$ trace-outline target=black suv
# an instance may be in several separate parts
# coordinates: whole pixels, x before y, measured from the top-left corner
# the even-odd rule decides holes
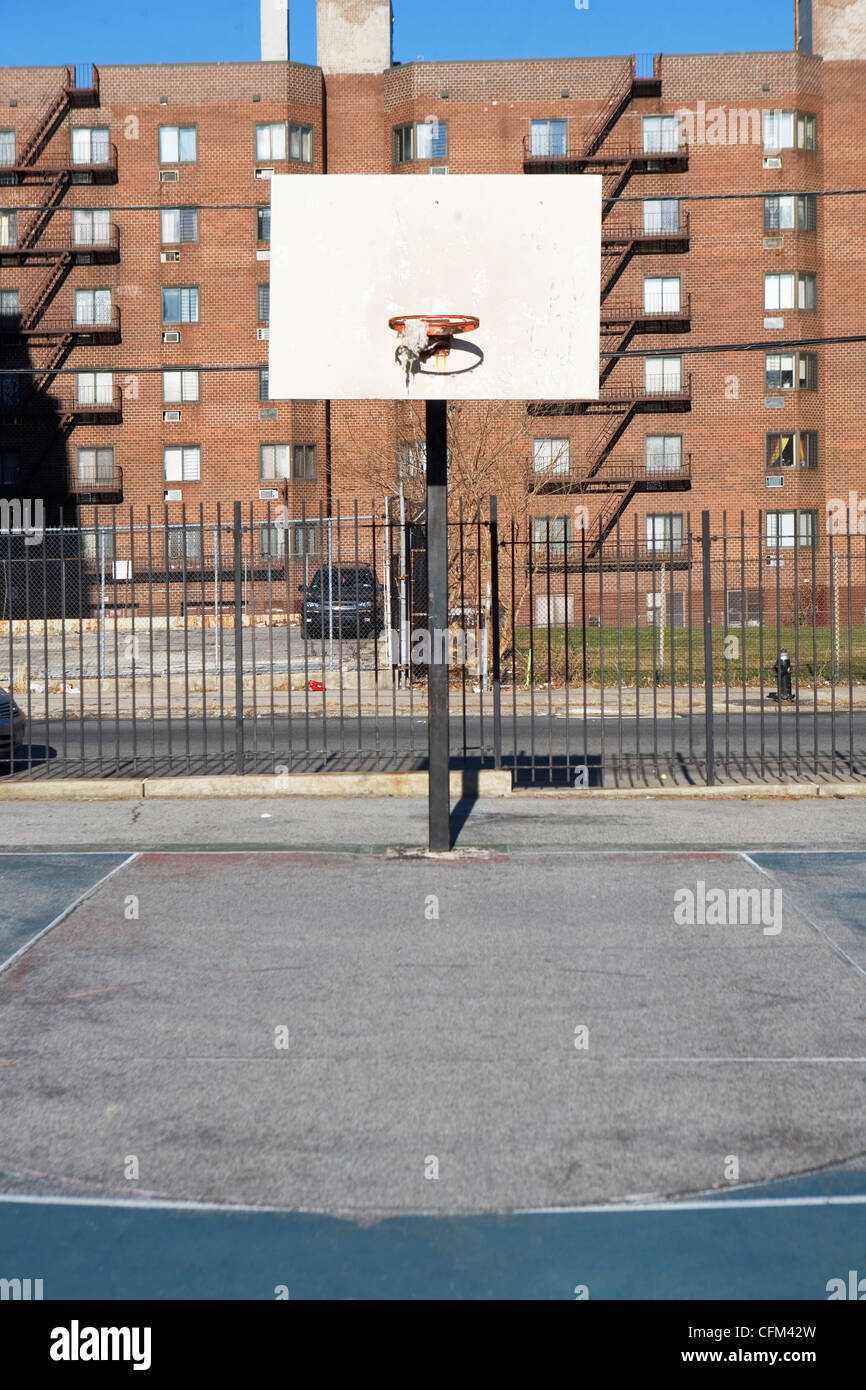
[[[335,636],[377,636],[383,627],[384,591],[370,566],[340,567],[318,569],[308,584],[298,586],[303,595],[302,622],[308,638]]]

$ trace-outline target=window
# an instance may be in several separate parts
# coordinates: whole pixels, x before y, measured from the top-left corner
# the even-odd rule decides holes
[[[408,481],[426,475],[426,441],[409,440],[399,442],[397,448],[397,455],[398,477],[400,481]]]
[[[71,133],[72,137],[72,163],[79,165],[100,165],[110,162],[109,128],[74,128]]]
[[[74,302],[75,308],[75,323],[80,324],[107,324],[111,322],[112,314],[112,291],[107,289],[100,290],[76,290]]]
[[[543,157],[558,156],[565,156],[567,152],[567,121],[562,118],[552,120],[531,120],[530,125],[530,155]]]
[[[193,525],[172,525],[168,527],[167,546],[167,560],[170,565],[183,565],[185,561],[202,561],[202,533],[200,527]]]
[[[570,442],[568,438],[548,438],[533,440],[533,460],[535,473],[546,474],[568,474],[570,465]]]
[[[815,231],[817,219],[817,197],[813,194],[764,196],[764,230],[769,231],[785,230],[789,229]]]
[[[645,520],[647,549],[660,551],[681,550],[683,542],[683,514],[664,513],[666,514],[649,514]]]
[[[18,237],[18,215],[16,211],[0,211],[0,248],[17,246]]]
[[[22,456],[19,450],[0,450],[0,488],[9,488],[17,486],[21,479],[22,473]]]
[[[163,245],[187,242],[197,242],[199,238],[199,209],[192,207],[161,209],[161,241]]]
[[[643,230],[648,233],[656,233],[677,232],[679,228],[679,199],[645,199],[643,203]]]
[[[260,554],[266,558],[282,558],[286,550],[287,535],[288,527],[284,525],[274,524],[261,524],[259,529],[260,541]]]
[[[286,160],[286,125],[281,123],[257,125],[255,133],[255,151],[257,159],[270,160]]]
[[[77,482],[84,485],[113,482],[115,474],[114,453],[114,448],[80,448],[77,452]]]
[[[88,246],[108,244],[111,236],[110,213],[109,209],[79,209],[73,211],[73,241],[75,245]]]
[[[430,121],[397,126],[393,128],[392,137],[393,163],[401,163],[424,159],[446,159],[448,154],[447,123]]]
[[[18,290],[0,290],[0,320],[5,319],[17,319],[20,315],[20,296]]]
[[[14,165],[16,161],[16,130],[3,127],[0,131],[0,167],[8,167]]]
[[[767,512],[766,517],[766,541],[768,548],[794,548],[795,544],[799,547],[813,547],[815,543],[817,515],[816,511]]]
[[[818,465],[818,435],[816,431],[797,431],[795,432],[775,432],[766,434],[766,469],[773,472],[781,468],[817,469]]]
[[[765,355],[765,375],[766,389],[771,391],[786,390],[818,390],[818,356],[814,353],[779,353]]]
[[[668,313],[680,311],[680,277],[644,277],[644,312],[649,313]]]
[[[645,153],[678,151],[680,147],[681,121],[677,115],[669,116],[646,116],[642,118],[642,148]]]
[[[82,560],[95,565],[101,561],[111,564],[114,560],[116,553],[116,534],[112,528],[82,528],[79,533]]]
[[[159,130],[159,160],[161,164],[174,164],[184,162],[197,162],[197,126],[161,126]]]
[[[199,322],[199,292],[197,288],[189,287],[178,287],[162,289],[162,319],[164,324],[195,322]]]
[[[811,151],[816,150],[816,116],[798,112],[764,111],[763,116],[763,140],[764,148],[769,150],[796,149]]]
[[[22,398],[22,385],[24,378],[18,375],[0,373],[0,405],[7,407],[19,404]]]
[[[113,398],[113,376],[111,372],[80,372],[76,376],[76,402],[81,405],[111,405]]]
[[[200,383],[198,370],[178,369],[180,370],[164,370],[162,374],[164,403],[198,402],[200,398]]]
[[[261,402],[270,400],[269,393],[269,369],[267,366],[259,367],[258,374],[258,398]]]
[[[550,557],[564,555],[572,539],[571,519],[565,516],[553,517],[533,517],[533,546],[537,559],[544,559],[548,553],[548,537]]]
[[[315,522],[285,522],[276,524],[266,523],[260,525],[260,552],[263,557],[281,558],[285,556],[296,557],[316,555],[320,553],[319,534],[319,525]]]
[[[682,384],[682,359],[678,357],[645,358],[645,387],[648,394],[658,394],[670,392],[680,392]]]
[[[258,241],[270,241],[271,211],[270,206],[261,206],[256,209],[256,237]]]
[[[764,309],[770,311],[775,311],[787,309],[798,309],[813,310],[816,306],[816,276],[812,273],[785,273],[783,274],[765,274]]]
[[[265,284],[257,286],[257,315],[259,323],[268,323],[269,319],[269,284]]]
[[[317,446],[313,444],[262,444],[260,448],[260,475],[263,481],[285,480],[291,477],[296,480],[315,481],[317,477]]]
[[[309,163],[312,159],[312,128],[295,124],[289,126],[289,157],[292,161]]]
[[[269,481],[290,478],[290,446],[286,444],[265,444],[260,446],[260,475],[262,480]]]
[[[682,466],[682,435],[652,435],[645,438],[645,468],[648,473],[678,472]]]
[[[164,476],[166,482],[196,482],[201,480],[201,451],[200,446],[165,446],[164,451]]]

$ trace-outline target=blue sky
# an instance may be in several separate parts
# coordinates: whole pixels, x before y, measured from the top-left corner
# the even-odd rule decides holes
[[[793,46],[793,0],[727,0],[721,5],[696,4],[694,0],[669,0],[665,6],[641,0],[588,0],[588,9],[577,10],[573,0],[439,0],[429,7],[416,0],[395,0],[395,58],[404,62],[417,60],[598,55],[639,52],[755,51],[789,49]],[[42,0],[31,7],[1,0],[4,12],[0,29],[0,65],[33,65],[91,61],[108,63],[251,60],[259,57],[259,0],[99,0],[73,6],[68,0]],[[315,62],[315,0],[290,0],[292,57],[299,62]]]

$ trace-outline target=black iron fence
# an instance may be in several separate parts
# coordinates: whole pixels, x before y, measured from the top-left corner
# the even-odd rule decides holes
[[[618,521],[605,535],[583,525],[585,507],[551,518],[499,518],[493,498],[482,507],[455,502],[450,529],[448,629],[428,628],[425,518],[421,509],[396,504],[290,516],[275,503],[193,514],[178,505],[141,516],[120,508],[94,508],[91,526],[45,528],[21,502],[0,502],[0,688],[11,693],[28,721],[14,756],[0,763],[2,777],[153,775],[424,769],[427,757],[427,669],[434,660],[450,664],[451,751],[455,765],[509,768],[518,786],[657,786],[719,782],[860,780],[866,759],[866,536],[825,534],[814,511],[773,512],[710,523],[675,511]],[[585,499],[556,498],[557,510]]]

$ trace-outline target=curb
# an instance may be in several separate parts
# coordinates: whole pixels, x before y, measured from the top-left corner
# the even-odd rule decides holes
[[[657,800],[676,799],[721,801],[738,800],[802,800],[852,798],[866,798],[866,784],[853,783],[769,784],[700,787],[580,789],[544,788],[523,788],[513,794],[535,798],[604,799],[622,800],[649,799]]]
[[[101,780],[54,780],[0,783],[0,801],[94,801],[170,799],[329,797],[427,798],[428,778],[426,771],[409,773],[339,773],[160,778]],[[451,771],[450,792],[452,797],[500,797],[512,794],[511,772],[488,770]]]

